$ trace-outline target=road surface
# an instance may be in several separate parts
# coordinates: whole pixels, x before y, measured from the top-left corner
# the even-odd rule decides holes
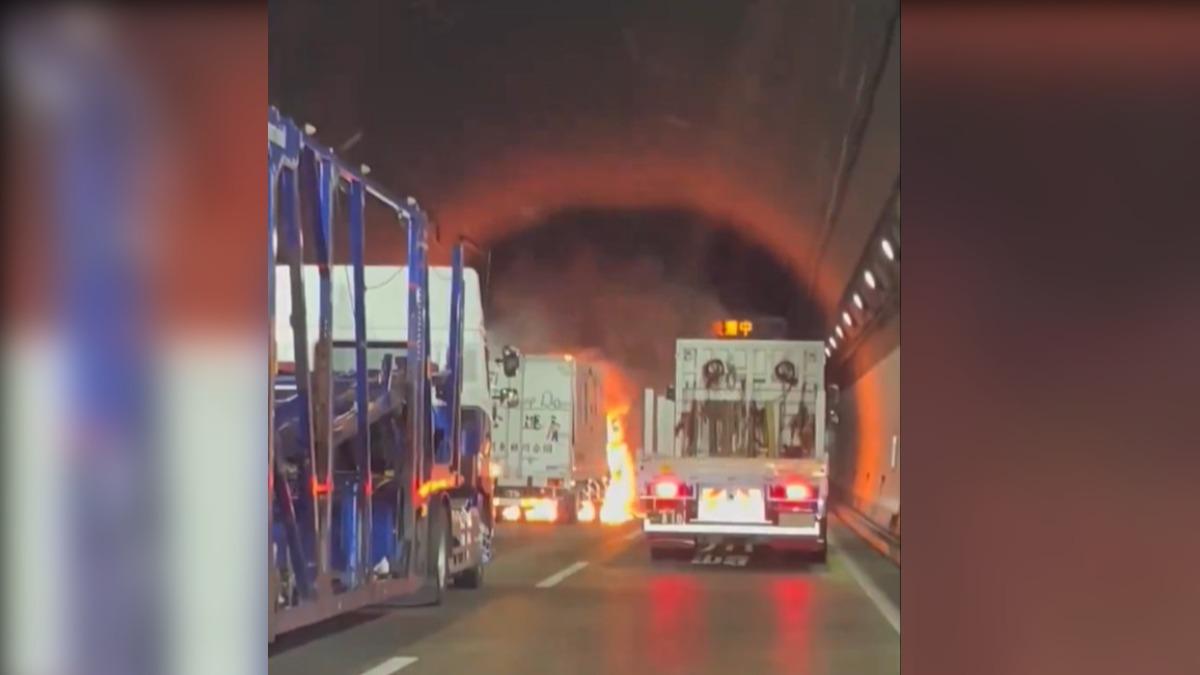
[[[497,555],[480,590],[452,589],[442,607],[373,608],[311,629],[282,636],[270,650],[269,671],[272,675],[476,675],[500,674],[629,675],[644,673],[669,675],[789,673],[866,675],[900,673],[899,570],[863,546],[848,530],[835,526],[828,565],[806,565],[753,550],[747,557],[740,546],[652,564],[635,523],[625,527],[504,525],[497,535]]]

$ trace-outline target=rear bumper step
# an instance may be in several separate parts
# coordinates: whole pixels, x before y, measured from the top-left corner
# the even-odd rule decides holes
[[[660,534],[669,535],[712,535],[747,536],[773,538],[795,538],[816,540],[822,536],[819,524],[808,527],[787,527],[765,524],[761,525],[755,524],[690,523],[686,524],[654,523],[643,520],[643,531],[648,535]]]

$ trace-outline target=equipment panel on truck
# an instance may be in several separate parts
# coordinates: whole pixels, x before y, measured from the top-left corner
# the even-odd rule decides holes
[[[676,449],[682,456],[817,457],[824,455],[824,444],[816,441],[823,434],[824,418],[816,412],[824,396],[824,351],[821,342],[758,340],[683,339],[676,342]]]

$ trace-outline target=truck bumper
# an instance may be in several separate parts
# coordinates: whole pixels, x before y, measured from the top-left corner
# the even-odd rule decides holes
[[[719,539],[743,539],[750,543],[782,549],[797,550],[822,550],[827,545],[823,524],[819,521],[810,526],[796,527],[780,526],[768,523],[761,524],[705,523],[655,523],[643,519],[643,531],[647,540],[654,544],[695,545],[704,540]]]

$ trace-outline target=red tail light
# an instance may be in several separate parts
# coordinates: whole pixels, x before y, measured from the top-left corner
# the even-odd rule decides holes
[[[662,500],[684,500],[693,498],[692,487],[673,476],[667,476],[658,478],[645,487],[643,498]]]
[[[777,501],[781,501],[798,502],[815,500],[818,496],[818,491],[810,485],[802,482],[795,481],[784,484],[774,485],[770,486],[768,491],[769,499]]]

